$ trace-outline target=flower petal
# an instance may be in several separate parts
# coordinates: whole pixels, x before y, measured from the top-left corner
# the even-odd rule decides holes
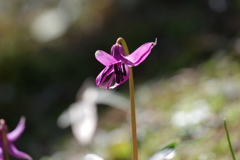
[[[30,156],[27,154],[18,150],[12,143],[7,144],[9,145],[8,148],[8,153],[13,156],[17,158],[25,159],[30,160],[32,160],[31,156]]]
[[[131,54],[127,56],[123,56],[123,62],[127,65],[131,66],[131,67],[139,65],[140,63],[146,59],[146,58],[150,53],[152,48],[156,45],[157,41],[157,38],[155,42],[152,42],[146,43],[141,46],[137,49]]]
[[[109,90],[110,86],[112,85],[113,81],[115,78],[115,74],[112,74],[107,82],[100,87],[103,88],[107,90]]]
[[[103,88],[108,90],[109,89],[113,89],[120,85],[121,84],[128,80],[130,74],[128,66],[123,63],[119,62],[115,64],[110,66],[105,67],[103,71],[98,75],[96,79],[96,83],[97,87]],[[115,85],[112,85],[113,84]]]
[[[115,84],[108,89],[113,89],[120,85],[121,84],[127,81],[129,77],[130,73],[128,66],[122,63],[121,66],[121,68],[123,72],[122,71],[123,74],[120,82],[118,84],[116,81],[115,79]],[[115,77],[116,79],[116,76]]]
[[[95,56],[97,60],[101,63],[106,66],[109,66],[115,63],[117,63],[117,60],[111,55],[101,50],[97,50],[95,53]]]
[[[101,87],[104,83],[106,79],[114,70],[114,69],[113,65],[109,66],[106,66],[100,73],[97,77],[96,80],[96,85],[97,87]]]
[[[111,55],[118,61],[120,61],[122,59],[122,55],[124,55],[124,51],[122,46],[118,44],[116,44],[112,46],[111,51]]]
[[[16,128],[11,132],[7,134],[7,139],[11,142],[15,141],[16,140],[20,137],[23,132],[25,128],[25,118],[26,117],[22,116]]]

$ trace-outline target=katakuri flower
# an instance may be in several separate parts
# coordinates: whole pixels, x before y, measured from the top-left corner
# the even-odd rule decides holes
[[[4,151],[10,155],[17,158],[31,160],[33,159],[27,154],[18,150],[13,143],[15,141],[20,137],[23,132],[25,128],[25,117],[21,117],[21,118],[16,128],[11,132],[7,133],[8,131],[7,125],[6,125],[4,120],[2,119],[0,119],[0,160],[4,160]],[[7,145],[7,152],[5,149]],[[5,137],[6,139],[3,138]],[[7,135],[4,135],[5,134]]]
[[[128,80],[130,74],[128,66],[129,67],[133,67],[138,65],[146,59],[146,58],[150,53],[152,48],[156,45],[156,41],[154,42],[149,42],[144,44],[137,49],[132,53],[129,55],[125,55],[124,51],[123,46],[117,43],[112,46],[111,51],[111,55],[101,50],[97,50],[95,54],[96,59],[105,66],[105,67],[96,78],[96,83],[97,87],[103,88],[108,90],[109,89],[113,89]]]

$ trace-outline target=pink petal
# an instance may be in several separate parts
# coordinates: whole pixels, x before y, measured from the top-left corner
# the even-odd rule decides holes
[[[109,66],[115,63],[117,63],[117,60],[111,55],[101,50],[97,50],[95,53],[95,56],[97,60],[101,63],[106,66]]]
[[[110,87],[112,84],[115,77],[115,74],[112,74],[107,82],[100,87],[107,90],[111,89],[110,88]]]
[[[112,46],[111,51],[111,55],[118,61],[120,61],[122,59],[122,55],[124,55],[124,51],[122,46],[118,44],[116,44]]]
[[[113,66],[112,65],[110,66],[106,66],[100,73],[97,77],[96,80],[96,85],[97,87],[101,87],[104,83],[106,79],[114,70]]]
[[[27,154],[18,150],[13,144],[9,143],[8,146],[9,144],[8,149],[8,153],[12,156],[18,158],[30,160],[32,160],[32,158]]]
[[[10,142],[12,142],[16,140],[20,137],[23,132],[25,128],[25,117],[21,117],[21,118],[16,128],[11,132],[7,134],[7,137]]]
[[[149,42],[144,44],[137,49],[131,54],[127,56],[124,56],[123,58],[123,62],[127,65],[131,66],[131,67],[139,65],[140,63],[146,59],[146,58],[150,53],[152,48],[156,45],[157,40],[157,38],[155,42]]]
[[[126,65],[124,65],[126,72],[126,76],[123,77],[123,81],[122,81],[119,83],[114,82],[116,83],[108,89],[113,89],[120,85],[121,84],[125,82],[129,79],[130,72],[128,66]]]
[[[121,81],[119,82],[121,83],[117,83],[116,80],[116,74],[114,72],[114,67],[113,65],[105,67],[103,71],[98,75],[96,79],[96,83],[97,87],[103,88],[107,90],[109,89],[113,89],[115,88],[121,84],[127,81],[128,79],[130,74],[128,66],[120,62],[119,61],[119,66],[120,64],[122,70],[126,69],[125,70],[125,75],[121,75],[123,76]]]

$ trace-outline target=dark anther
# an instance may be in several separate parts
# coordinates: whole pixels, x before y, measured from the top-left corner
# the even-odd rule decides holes
[[[117,64],[114,64],[114,69],[115,73],[119,71],[118,70]]]
[[[123,74],[123,76],[126,76],[126,71],[125,66],[122,62]]]

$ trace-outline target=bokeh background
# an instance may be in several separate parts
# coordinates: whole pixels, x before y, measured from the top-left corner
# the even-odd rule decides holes
[[[66,129],[60,129],[56,122],[60,114],[72,103],[76,101],[76,93],[87,77],[95,78],[104,67],[94,57],[95,51],[99,49],[109,52],[118,37],[123,37],[128,44],[129,50],[133,51],[141,45],[147,42],[158,41],[148,58],[140,65],[134,69],[136,88],[136,99],[138,104],[139,138],[139,152],[140,159],[145,159],[158,150],[160,146],[177,139],[185,142],[177,148],[177,156],[173,159],[197,159],[201,160],[210,159],[230,159],[230,154],[223,127],[223,117],[227,118],[235,154],[239,156],[240,123],[239,119],[240,107],[240,65],[239,61],[240,47],[239,33],[240,29],[240,1],[214,0],[201,0],[195,1],[187,0],[67,0],[1,0],[0,5],[0,117],[5,119],[10,130],[14,129],[22,115],[26,117],[27,128],[21,138],[15,143],[19,150],[27,152],[35,159],[47,160],[64,159],[81,159],[81,156],[87,153],[96,153],[106,159],[123,160],[131,159],[130,129],[127,120],[118,119],[110,114],[115,109],[103,107],[98,109],[99,117],[99,125],[97,131],[105,131],[97,135],[106,140],[105,146],[94,140],[95,143],[83,146],[74,139],[70,127]],[[115,90],[127,97],[127,84],[123,84]],[[110,139],[105,138],[114,131],[124,135]],[[112,124],[107,125],[109,121],[116,122],[116,127]]]

